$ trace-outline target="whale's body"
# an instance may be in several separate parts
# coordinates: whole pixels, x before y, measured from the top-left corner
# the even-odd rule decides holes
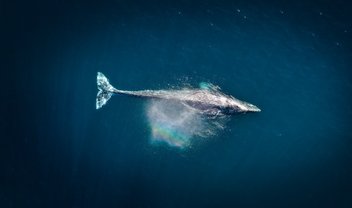
[[[102,107],[110,99],[113,94],[123,94],[138,97],[161,99],[172,101],[180,102],[186,106],[194,109],[203,114],[213,116],[218,115],[222,115],[238,113],[245,112],[260,112],[261,110],[254,105],[237,99],[231,96],[226,95],[219,91],[218,88],[196,89],[168,90],[152,90],[130,91],[119,90],[114,88],[109,82],[108,80],[102,73],[98,72],[97,79],[98,92],[96,102],[96,108],[98,109]]]

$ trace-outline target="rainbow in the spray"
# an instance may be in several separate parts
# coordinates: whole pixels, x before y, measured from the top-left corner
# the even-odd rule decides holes
[[[211,122],[203,117],[197,110],[187,107],[180,102],[163,100],[153,100],[148,103],[146,111],[147,115],[148,122],[151,129],[151,143],[164,143],[170,146],[175,147],[181,148],[190,147],[192,142],[192,138],[204,138],[209,136],[213,136],[218,128],[211,124]]]
[[[194,111],[187,109],[181,104],[176,102],[172,102],[163,100],[154,100],[149,102],[147,108],[147,116],[151,130],[151,143],[165,143],[171,146],[182,148],[186,147],[190,145],[190,140],[194,135],[194,127],[199,128],[200,124]]]
[[[185,134],[180,131],[180,129],[176,129],[171,126],[166,125],[161,123],[155,123],[151,125],[152,137],[152,142],[164,142],[171,146],[179,147],[182,148],[188,146],[190,141],[190,136]]]

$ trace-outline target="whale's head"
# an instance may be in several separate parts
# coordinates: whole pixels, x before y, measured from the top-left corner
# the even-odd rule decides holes
[[[246,103],[244,109],[246,112],[261,112],[261,109],[260,109],[256,106],[252,104],[248,103]]]
[[[260,109],[256,106],[250,103],[233,98],[228,104],[226,107],[226,111],[230,114],[237,113],[256,112],[261,112],[261,109]]]

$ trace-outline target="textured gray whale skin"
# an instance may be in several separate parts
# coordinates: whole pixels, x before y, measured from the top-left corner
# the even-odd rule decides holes
[[[99,109],[106,104],[113,94],[123,94],[138,97],[160,99],[171,101],[175,101],[180,102],[186,106],[191,108],[203,114],[208,115],[225,115],[238,113],[253,112],[260,112],[261,110],[256,106],[252,104],[242,101],[231,96],[225,94],[219,91],[219,88],[197,89],[166,90],[151,90],[131,91],[119,90],[115,88],[110,84],[108,79],[101,72],[97,72],[97,82],[98,92],[96,100],[96,109]]]

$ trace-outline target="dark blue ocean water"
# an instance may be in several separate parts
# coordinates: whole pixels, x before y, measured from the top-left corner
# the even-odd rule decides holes
[[[4,1],[0,3],[2,28],[2,80],[0,164],[0,207],[274,207],[350,207],[352,203],[352,174],[351,93],[352,25],[351,4],[347,1],[326,1],[157,1],[143,2],[117,1],[96,2],[92,1]],[[146,100],[115,95],[99,112],[95,108],[97,70],[105,73],[115,87],[128,90],[151,89],[163,89],[188,83],[195,85],[203,81],[219,84],[224,92],[259,106],[263,111],[255,114],[234,115],[227,124],[226,129],[196,145],[183,150],[165,145],[153,145],[150,141],[151,132],[146,115]]]

